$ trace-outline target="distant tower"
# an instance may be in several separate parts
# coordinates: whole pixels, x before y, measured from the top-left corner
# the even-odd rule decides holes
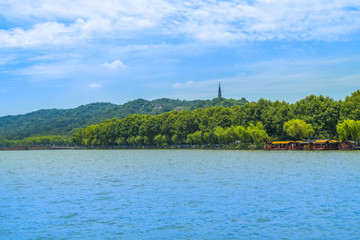
[[[219,81],[218,95],[218,98],[222,98],[221,88],[220,83]]]

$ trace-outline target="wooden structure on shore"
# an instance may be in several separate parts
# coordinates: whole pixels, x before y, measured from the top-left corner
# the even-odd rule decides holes
[[[344,141],[346,142],[342,142],[340,146],[341,149],[344,150],[351,150],[356,148],[356,146],[355,142],[351,141]]]
[[[335,140],[331,140],[325,139],[325,140],[303,141],[275,141],[266,143],[265,147],[263,148],[266,150],[354,150],[355,148],[355,142],[349,141],[341,142],[341,143]]]
[[[340,142],[339,142],[335,140],[318,140],[314,142],[310,145],[310,149],[315,150],[339,150],[340,148]]]

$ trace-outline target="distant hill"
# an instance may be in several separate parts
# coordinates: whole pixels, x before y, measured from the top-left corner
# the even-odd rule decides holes
[[[139,99],[120,105],[109,103],[95,103],[84,105],[71,109],[49,109],[41,110],[21,115],[16,115],[0,117],[0,137],[4,137],[10,139],[21,139],[27,137],[53,135],[69,136],[76,132],[79,128],[83,128],[90,125],[100,123],[108,119],[115,118],[123,118],[131,114],[148,114],[155,115],[174,110],[193,110],[199,108],[206,108],[214,106],[219,106],[230,107],[236,105],[243,105],[248,102],[245,98],[239,100],[220,98],[215,98],[212,100],[195,100],[191,101],[162,98],[150,101],[142,99]]]

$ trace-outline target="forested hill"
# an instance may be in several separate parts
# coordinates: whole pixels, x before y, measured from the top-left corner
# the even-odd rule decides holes
[[[26,137],[35,136],[57,135],[70,136],[80,128],[86,127],[90,125],[100,123],[107,119],[116,118],[121,119],[131,114],[148,114],[155,115],[174,110],[192,110],[200,108],[206,108],[216,106],[230,107],[236,105],[243,105],[248,102],[245,98],[239,100],[220,98],[215,98],[212,100],[195,100],[191,101],[162,98],[150,101],[142,99],[133,100],[122,105],[118,105],[110,103],[94,103],[77,107],[72,109],[51,109],[41,110],[21,115],[0,117],[0,137],[11,139],[21,139]]]

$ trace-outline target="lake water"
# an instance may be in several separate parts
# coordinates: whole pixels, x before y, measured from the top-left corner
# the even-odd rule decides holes
[[[72,151],[62,150],[60,151],[22,151],[0,152],[0,239],[264,239],[360,239],[360,151],[348,151],[309,152],[291,151],[284,152],[270,151],[162,150],[86,150]]]

